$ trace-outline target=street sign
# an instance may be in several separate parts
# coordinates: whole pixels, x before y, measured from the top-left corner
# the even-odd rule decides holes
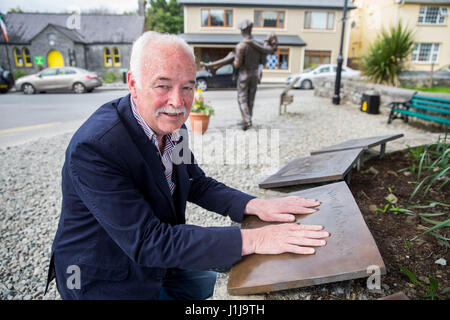
[[[34,63],[37,65],[43,65],[45,62],[45,60],[43,56],[34,56]]]

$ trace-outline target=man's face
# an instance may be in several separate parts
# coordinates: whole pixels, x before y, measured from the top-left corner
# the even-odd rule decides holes
[[[196,67],[191,55],[182,49],[179,45],[173,44],[168,44],[154,43],[150,45],[148,43],[142,55],[141,66],[141,84],[140,89],[129,73],[128,77],[129,89],[139,113],[159,138],[180,128],[187,119],[189,115],[194,96],[194,89],[196,77]]]

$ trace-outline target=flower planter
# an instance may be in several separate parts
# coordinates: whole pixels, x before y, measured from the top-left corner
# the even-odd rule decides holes
[[[191,125],[193,132],[203,134],[205,133],[207,129],[209,124],[210,117],[211,116],[200,113],[191,112],[189,117]]]

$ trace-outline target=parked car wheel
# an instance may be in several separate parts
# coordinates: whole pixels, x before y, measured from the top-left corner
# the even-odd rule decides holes
[[[204,91],[206,91],[208,87],[207,81],[204,79],[197,79],[196,87],[201,90]]]
[[[309,80],[304,80],[303,82],[302,80],[301,87],[302,89],[306,89],[308,90],[313,88],[312,82]]]
[[[24,94],[34,94],[36,91],[33,85],[29,83],[24,83],[22,86],[22,90]]]
[[[73,90],[75,93],[80,94],[86,92],[86,88],[82,83],[78,82],[76,82],[73,86]]]

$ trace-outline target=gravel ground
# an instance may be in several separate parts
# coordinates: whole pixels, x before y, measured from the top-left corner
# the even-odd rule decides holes
[[[272,197],[281,193],[275,191],[259,189],[257,183],[280,166],[295,158],[308,155],[310,151],[351,139],[390,134],[403,133],[405,137],[387,144],[387,152],[438,140],[437,134],[424,131],[398,120],[391,125],[386,125],[387,111],[383,110],[381,115],[371,115],[363,113],[354,105],[333,106],[329,99],[314,97],[312,91],[296,91],[301,99],[288,107],[288,113],[278,117],[278,105],[257,98],[254,114],[254,127],[243,133],[235,123],[240,118],[235,101],[231,107],[229,101],[215,104],[216,114],[204,136],[191,135],[191,145],[205,173],[230,186],[260,197]],[[60,174],[64,159],[64,152],[73,133],[43,138],[21,145],[0,149],[0,299],[60,299],[53,281],[48,294],[43,296],[51,245],[56,231],[61,203]],[[326,290],[342,299],[349,298],[353,286],[361,285],[357,280],[307,288],[283,291],[270,294],[240,297],[229,296],[226,291],[228,273],[220,273],[213,299],[310,299],[314,291]],[[205,226],[231,225],[229,219],[207,211],[193,204],[187,204],[187,223]],[[230,134],[237,134],[246,147],[243,152],[229,146]],[[215,146],[219,146],[212,161],[206,157]],[[203,140],[203,153],[197,147],[201,136]],[[236,155],[235,162],[220,155]],[[369,295],[361,294],[355,299],[369,299]],[[260,135],[257,144],[251,143],[256,135]],[[264,146],[268,146],[271,157],[266,157],[267,152]],[[272,136],[278,144],[270,145]],[[268,144],[261,138],[267,137]],[[209,91],[204,96],[208,98]]]

